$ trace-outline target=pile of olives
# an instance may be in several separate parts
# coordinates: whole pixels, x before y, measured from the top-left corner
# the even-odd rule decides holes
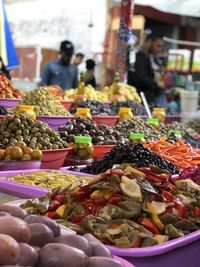
[[[17,115],[13,115],[7,114],[4,119],[5,120],[0,121],[0,147],[5,148],[10,146],[14,146],[18,141],[22,141],[30,148],[34,149],[36,148],[44,150],[51,149],[61,149],[67,147],[67,143],[60,138],[60,135],[53,130],[45,123],[37,120],[33,120],[28,118],[23,114]]]
[[[14,145],[16,146],[9,146],[4,150],[5,149],[0,149],[0,160],[8,161],[15,160],[27,161],[32,160],[37,160],[41,159],[43,155],[41,150],[37,149],[39,148],[32,149],[26,145],[23,141],[16,141],[18,142]]]
[[[110,105],[106,105],[100,102],[95,100],[91,101],[92,100],[85,100],[87,101],[77,102],[73,102],[75,103],[71,106],[70,111],[71,114],[75,114],[78,107],[86,108],[90,108],[91,114],[94,115],[114,115],[118,114],[112,109],[111,103]]]
[[[195,130],[190,123],[189,125],[179,122],[173,122],[169,124],[161,124],[160,127],[160,131],[162,135],[168,135],[168,131],[170,130],[174,130],[177,131],[175,130],[181,131],[181,132],[183,136],[188,134],[192,136],[195,136],[196,134]]]
[[[73,119],[64,126],[63,126],[59,128],[59,133],[62,139],[67,142],[69,143],[73,143],[74,141],[74,136],[91,136],[93,144],[104,145],[111,145],[115,144],[119,142],[125,142],[126,140],[122,134],[116,129],[114,129],[106,125],[98,125],[93,121],[89,119],[86,119],[79,117]]]
[[[138,167],[147,167],[151,164],[156,166],[162,169],[166,170],[170,173],[174,174],[179,172],[178,168],[172,163],[168,161],[163,159],[162,157],[146,148],[141,144],[138,144],[128,143],[126,144],[119,144],[114,147],[110,152],[105,155],[103,159],[94,161],[93,162],[92,164],[87,166],[81,170],[81,172],[93,174],[97,174],[102,173],[113,167],[113,165],[117,164],[128,163],[133,163]]]
[[[35,112],[36,110],[37,115],[54,116],[67,116],[69,113],[63,106],[60,102],[60,101],[56,99],[54,95],[46,88],[42,87],[40,87],[26,94],[21,104],[34,106],[36,107]]]
[[[65,227],[63,235],[60,227],[56,222],[45,216],[35,215],[28,215],[27,212],[19,207],[12,206],[12,205],[5,204],[0,206],[0,266],[13,266],[46,267],[67,267],[65,266],[74,267],[124,267],[118,260],[113,259],[109,250],[98,240],[90,234],[85,234],[83,237],[77,234],[73,231]]]
[[[128,107],[132,109],[134,115],[137,116],[147,116],[146,110],[145,109],[143,105],[130,100],[114,102],[115,103],[104,104],[98,101],[94,100],[86,100],[86,101],[74,103],[70,109],[70,114],[75,114],[76,112],[77,107],[88,108],[90,108],[92,116],[93,115],[108,115],[110,116],[117,115],[119,111],[120,107]],[[171,107],[167,107],[166,106],[165,111],[167,115],[176,115],[177,111]],[[150,105],[151,112],[152,110],[153,112],[153,108],[158,106],[154,105]]]
[[[144,133],[144,136],[147,141],[150,141],[159,140],[161,137],[160,133],[152,126],[148,124],[141,119],[137,117],[132,118],[134,119],[122,121],[117,123],[114,129],[122,133],[124,137],[128,137],[131,132],[138,133]]]

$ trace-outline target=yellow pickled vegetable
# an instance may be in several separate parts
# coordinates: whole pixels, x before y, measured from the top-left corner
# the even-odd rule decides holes
[[[46,172],[38,171],[40,172],[35,172],[27,174],[22,174],[11,177],[9,179],[13,181],[22,183],[27,184],[53,189],[57,187],[63,187],[68,186],[78,181],[78,182],[82,183],[86,183],[92,180],[91,178],[87,177],[79,177],[65,173],[60,172],[58,171]]]

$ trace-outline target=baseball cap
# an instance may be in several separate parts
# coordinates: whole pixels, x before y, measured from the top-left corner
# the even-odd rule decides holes
[[[61,51],[72,54],[74,53],[74,47],[72,43],[70,41],[66,40],[64,41],[62,41],[60,45],[60,51]]]

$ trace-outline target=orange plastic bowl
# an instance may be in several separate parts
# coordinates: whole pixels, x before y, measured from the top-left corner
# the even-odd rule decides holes
[[[103,124],[107,125],[111,127],[115,126],[115,123],[116,125],[118,118],[119,120],[119,116],[92,116],[92,120],[96,122],[98,124]]]
[[[70,147],[68,148],[63,149],[47,150],[42,150],[43,154],[42,160],[41,163],[41,169],[60,169],[63,165],[65,160],[71,149]]]
[[[61,100],[60,102],[68,111],[70,109],[73,103],[73,101],[69,101]]]
[[[93,159],[95,160],[103,158],[105,155],[105,154],[109,152],[113,149],[114,145],[94,145],[93,148],[94,148],[93,151]]]

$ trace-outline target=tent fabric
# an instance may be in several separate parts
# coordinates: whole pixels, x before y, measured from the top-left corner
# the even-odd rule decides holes
[[[135,4],[147,6],[150,6],[160,11],[173,14],[185,16],[200,17],[200,4],[198,0],[154,0],[148,1],[150,0],[135,0]]]
[[[0,54],[2,58],[4,63],[8,69],[15,67],[19,65],[19,63],[16,52],[13,42],[9,26],[5,10],[5,7],[3,1],[4,0],[0,0]]]

